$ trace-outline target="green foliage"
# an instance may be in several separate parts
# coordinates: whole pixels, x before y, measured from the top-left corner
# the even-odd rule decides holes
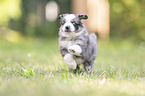
[[[121,41],[117,40],[113,40],[109,42],[98,42],[98,53],[97,57],[95,61],[94,68],[91,72],[86,72],[81,68],[79,71],[73,72],[70,69],[69,71],[67,66],[59,55],[57,38],[55,39],[50,39],[46,40],[38,39],[27,38],[17,43],[12,43],[4,39],[0,39],[0,80],[0,96],[41,96],[97,96],[95,95],[104,96],[145,96],[145,70],[144,72],[145,66],[144,60],[145,56],[144,52],[145,50],[145,43],[141,41],[139,42],[132,42],[128,40]]]
[[[145,13],[143,9],[145,9],[145,5],[144,7],[145,1],[141,0],[109,0],[110,2],[110,12],[111,10],[110,14],[111,24],[110,22],[111,26],[111,34],[112,36],[127,37],[135,37],[133,38],[138,39],[145,40],[145,20],[144,16],[145,18]]]
[[[18,20],[20,18],[21,14],[21,7],[20,9],[21,0],[0,0],[0,13],[1,11],[0,16],[0,25],[5,26],[7,26],[9,21],[10,21],[10,19]]]
[[[30,36],[49,37],[56,36],[58,32],[59,26],[60,26],[58,20],[57,20],[54,22],[50,22],[46,20],[45,15],[45,6],[50,0],[4,0],[0,0],[0,13],[1,11],[0,18],[0,26],[4,26],[17,31],[23,34],[23,35]],[[130,38],[130,37],[136,40],[145,40],[145,14],[144,10],[145,8],[145,1],[143,0],[109,0],[110,4],[110,30],[111,38],[114,37],[126,38]],[[60,13],[71,13],[71,0],[53,0],[57,2],[59,7]]]

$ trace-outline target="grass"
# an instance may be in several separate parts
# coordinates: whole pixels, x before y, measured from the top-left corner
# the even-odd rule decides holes
[[[112,40],[109,42],[98,42],[98,52],[97,57],[95,61],[94,68],[91,72],[87,73],[82,68],[79,72],[74,73],[68,70],[68,66],[64,62],[61,57],[58,50],[58,44],[57,39],[50,39],[46,40],[38,39],[30,39],[22,40],[17,43],[13,43],[8,41],[4,39],[0,39],[0,96],[144,96],[145,94],[145,62],[144,63],[145,57],[145,43],[140,41],[138,42],[134,42],[127,40],[120,41]]]

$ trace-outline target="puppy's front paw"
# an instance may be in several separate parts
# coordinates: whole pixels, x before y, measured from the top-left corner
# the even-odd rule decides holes
[[[80,55],[82,52],[82,50],[80,46],[78,45],[74,45],[68,48],[68,50],[69,52],[77,56],[81,56]]]
[[[70,54],[71,53],[75,53],[76,52],[72,49],[69,49]]]

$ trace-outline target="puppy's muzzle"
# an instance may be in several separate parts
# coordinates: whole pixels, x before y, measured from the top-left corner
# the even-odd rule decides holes
[[[70,30],[70,26],[66,26],[65,28],[65,32],[72,32]]]

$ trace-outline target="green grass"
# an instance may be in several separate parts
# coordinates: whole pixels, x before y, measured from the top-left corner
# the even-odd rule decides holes
[[[3,39],[0,39],[0,96],[145,96],[145,42],[132,42],[128,40],[120,41],[113,40],[109,42],[98,42],[98,52],[97,57],[95,61],[94,67],[92,71],[88,73],[82,69],[78,72],[74,73],[68,70],[68,66],[64,62],[61,57],[58,50],[58,44],[57,39],[42,40],[40,39],[28,39],[21,41],[18,43],[12,43],[7,41]]]

